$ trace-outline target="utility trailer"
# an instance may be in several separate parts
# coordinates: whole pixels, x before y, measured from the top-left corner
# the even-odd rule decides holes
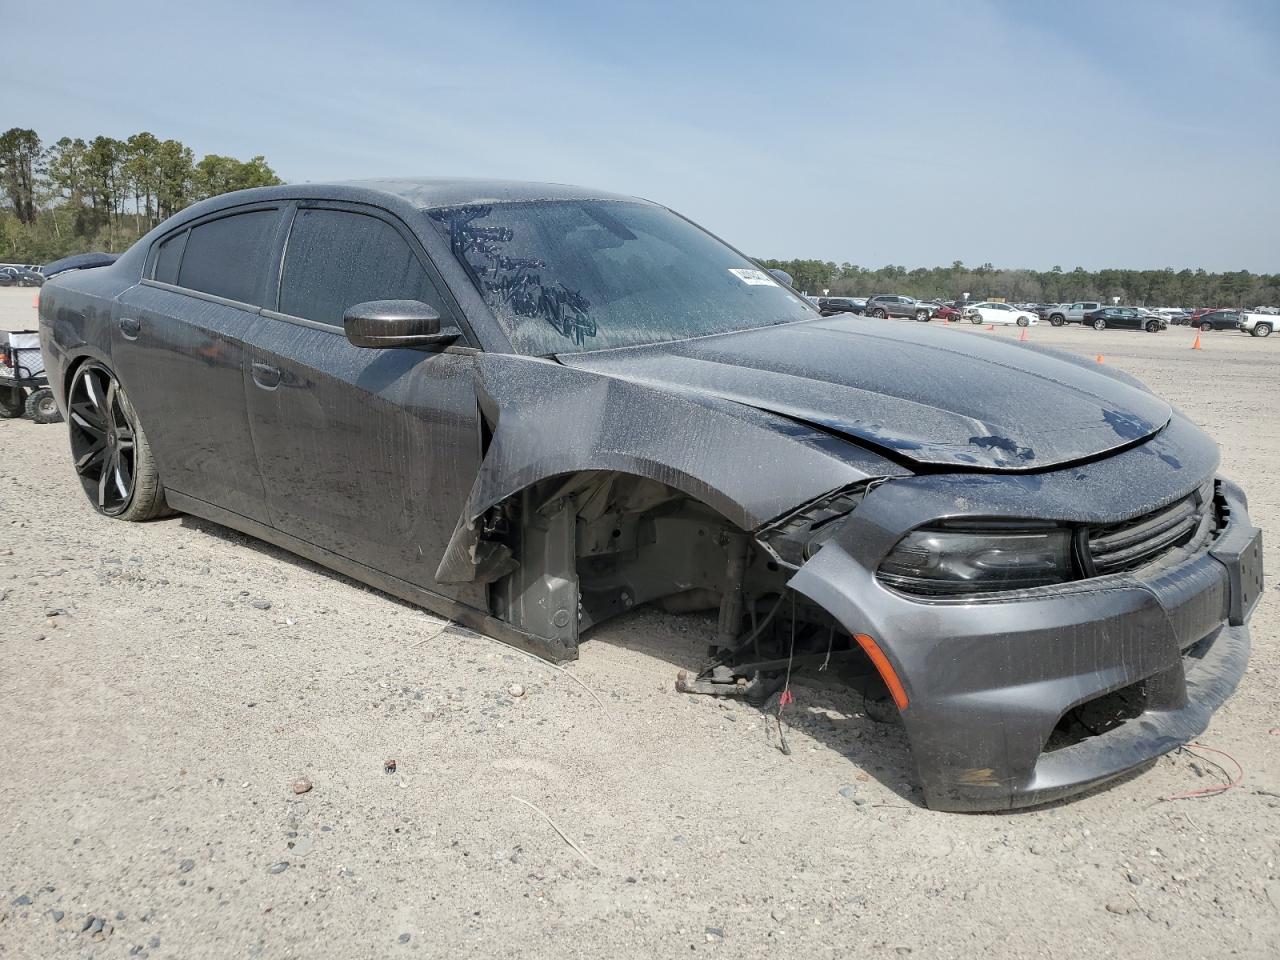
[[[11,419],[26,416],[38,423],[56,423],[63,419],[46,376],[37,331],[18,331],[0,335],[0,419]]]

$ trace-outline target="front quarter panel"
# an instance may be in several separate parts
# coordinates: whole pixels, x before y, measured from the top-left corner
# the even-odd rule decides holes
[[[477,365],[477,395],[492,436],[466,506],[436,577],[443,583],[470,579],[467,547],[475,533],[477,519],[488,509],[540,480],[587,470],[616,471],[657,480],[710,506],[742,530],[754,530],[780,514],[831,491],[874,477],[907,476],[909,471],[869,451],[797,422],[701,394],[662,389],[560,364],[555,361],[509,355],[480,354]]]

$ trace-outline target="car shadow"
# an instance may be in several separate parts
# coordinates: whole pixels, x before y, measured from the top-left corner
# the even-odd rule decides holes
[[[793,671],[790,687],[795,699],[778,715],[779,694],[775,694],[760,708],[739,699],[740,708],[758,715],[763,731],[760,749],[783,751],[784,741],[793,752],[806,748],[805,738],[846,758],[852,766],[848,785],[854,786],[859,777],[873,778],[912,808],[927,810],[916,777],[908,739],[884,688],[861,692],[835,675],[808,668]],[[704,664],[718,625],[714,614],[670,614],[652,606],[640,606],[587,631],[580,640],[586,650],[596,643],[634,652],[669,665],[673,694],[676,675],[682,669],[694,675]],[[373,594],[410,612],[425,609],[253,536],[189,515],[180,515],[179,525],[269,558]],[[1076,795],[1026,808],[983,812],[989,814],[1025,814],[1084,800],[1144,774],[1156,761],[1152,761],[1121,776]],[[851,802],[879,808],[904,804],[878,801],[851,791]],[[707,702],[709,721],[715,719],[715,697],[684,694]]]
[[[758,714],[764,731],[761,748],[781,751],[785,741],[794,753],[806,748],[805,738],[846,758],[855,769],[850,771],[849,784],[853,786],[859,773],[875,779],[909,805],[925,809],[923,795],[916,783],[914,765],[905,731],[887,694],[877,682],[877,689],[865,695],[832,673],[811,668],[793,671],[790,687],[795,700],[782,711],[780,736],[778,717],[779,694],[775,694],[760,708],[738,699],[742,709]],[[694,675],[705,663],[709,645],[714,641],[717,625],[714,614],[669,614],[650,606],[643,606],[613,618],[583,635],[584,649],[597,642],[642,654],[671,665],[670,677],[673,693],[677,673],[682,669]],[[693,694],[682,694],[705,702],[712,719],[716,697]],[[868,806],[900,806],[867,799]]]
[[[246,548],[272,560],[329,578],[365,592],[372,593],[404,609],[421,612],[426,608],[409,602],[276,545],[217,523],[187,514],[181,514],[177,520],[183,528],[193,530],[223,541],[239,548]]]

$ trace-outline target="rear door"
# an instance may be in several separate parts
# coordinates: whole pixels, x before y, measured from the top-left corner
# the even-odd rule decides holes
[[[151,250],[142,281],[119,296],[113,308],[112,363],[148,436],[165,487],[258,521],[267,522],[266,500],[246,416],[244,371],[246,343],[258,327],[282,216],[281,204],[261,204],[222,211],[184,227],[159,240]]]
[[[266,310],[249,358],[248,413],[273,525],[286,533],[387,574],[473,604],[484,605],[483,588],[470,585],[435,588],[434,575],[480,465],[481,424],[473,380],[474,348],[459,345],[440,351],[357,348],[346,339],[341,323],[346,308],[372,299],[413,299],[430,303],[442,314],[442,329],[461,329],[458,311],[410,230],[389,213],[356,204],[304,203],[298,206],[285,244],[276,310]]]

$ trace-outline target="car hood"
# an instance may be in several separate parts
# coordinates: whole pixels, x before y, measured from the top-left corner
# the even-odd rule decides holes
[[[1137,443],[1168,424],[1172,408],[1137,383],[1083,360],[1054,354],[999,337],[943,327],[848,317],[832,317],[669,343],[560,356],[564,364],[665,389],[706,394],[816,426],[915,464],[974,470],[1032,471],[1088,459]]]

